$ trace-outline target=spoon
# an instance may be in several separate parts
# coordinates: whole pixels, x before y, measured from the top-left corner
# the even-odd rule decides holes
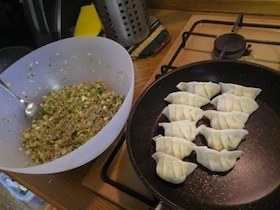
[[[20,103],[21,102],[25,107],[25,112],[26,116],[30,118],[34,117],[40,113],[41,112],[41,108],[40,105],[37,104],[32,102],[27,102],[23,99],[19,97],[9,89],[9,88],[0,78],[0,86],[10,93],[12,95],[18,99]]]

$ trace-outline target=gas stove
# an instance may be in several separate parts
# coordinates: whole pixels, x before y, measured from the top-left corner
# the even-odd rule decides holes
[[[250,17],[246,18],[243,14],[235,15],[208,17],[210,16],[192,16],[186,25],[181,35],[181,38],[177,38],[176,48],[175,43],[172,50],[171,48],[172,55],[165,56],[170,58],[168,63],[161,66],[163,73],[170,69],[182,66],[187,64],[206,60],[219,59],[236,59],[263,65],[280,71],[280,27],[279,22],[271,20],[267,23],[265,19],[259,18],[254,18]]]
[[[217,59],[236,59],[254,63],[266,66],[280,72],[280,23],[276,20],[263,16],[257,17],[248,16],[241,14],[223,14],[221,15],[194,15],[190,18],[156,70],[153,76],[148,83],[149,85],[156,78],[175,68],[188,64],[201,61]],[[83,184],[90,189],[126,209],[149,209],[154,208],[158,205],[159,201],[155,199],[142,183],[133,168],[130,162],[123,132],[110,148],[97,159],[89,172],[83,181]]]

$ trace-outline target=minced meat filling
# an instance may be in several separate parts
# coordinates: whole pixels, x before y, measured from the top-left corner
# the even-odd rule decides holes
[[[100,131],[113,117],[119,109],[124,100],[123,96],[113,91],[110,91],[103,82],[99,81],[92,84],[79,84],[65,87],[63,90],[51,92],[50,94],[44,97],[44,103],[41,104],[44,114],[44,115],[39,118],[34,118],[32,121],[31,127],[23,132],[23,145],[26,149],[26,154],[32,158],[37,163],[44,163],[58,158],[74,150],[86,142]]]

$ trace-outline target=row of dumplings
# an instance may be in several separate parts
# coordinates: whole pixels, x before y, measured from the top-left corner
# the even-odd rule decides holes
[[[190,174],[197,168],[197,164],[190,162],[182,161],[195,150],[197,162],[214,172],[225,172],[233,168],[238,158],[241,157],[242,151],[236,149],[242,140],[249,133],[244,128],[249,116],[258,109],[258,105],[255,99],[261,92],[260,88],[247,87],[231,83],[195,82],[181,82],[176,86],[180,91],[169,94],[164,100],[170,103],[162,112],[170,122],[163,122],[158,125],[164,129],[164,136],[160,135],[153,137],[156,147],[156,151],[152,156],[157,163],[156,170],[159,177],[168,182],[176,184],[182,183],[186,178]],[[207,142],[207,146],[198,146],[193,142],[198,134],[202,134]],[[209,118],[211,127],[208,127],[203,124],[196,128],[197,122],[204,117]],[[201,107],[210,103],[215,106],[217,110],[202,110]]]

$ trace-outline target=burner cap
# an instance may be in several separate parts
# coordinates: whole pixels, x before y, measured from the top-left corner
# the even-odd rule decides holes
[[[218,37],[217,37],[214,43],[214,53],[216,57],[223,58],[229,58],[234,59],[239,58],[245,53],[246,49],[246,42],[244,37],[238,34],[233,33],[229,33],[227,34],[222,35]]]

